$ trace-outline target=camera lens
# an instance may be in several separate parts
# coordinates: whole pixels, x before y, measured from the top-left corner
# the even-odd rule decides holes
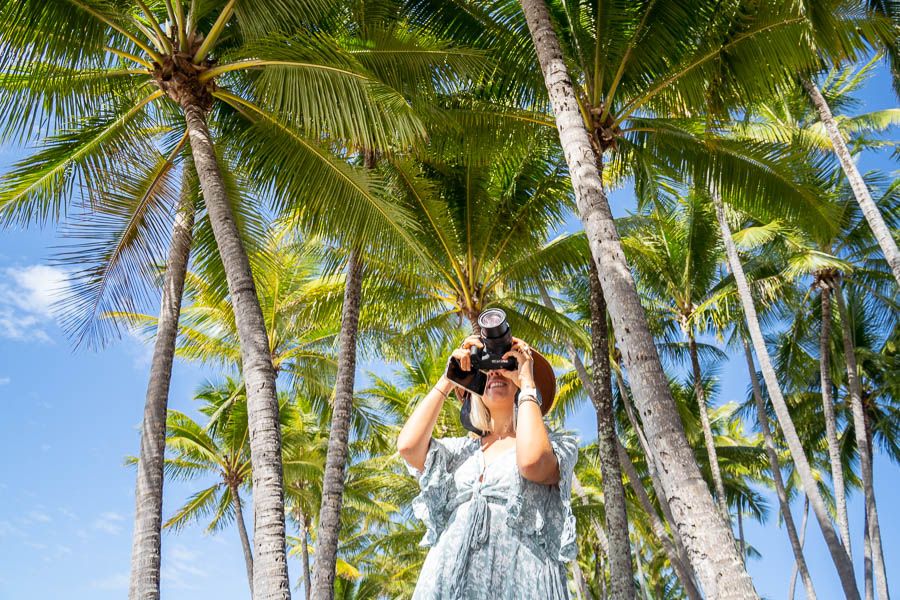
[[[507,321],[505,312],[501,309],[497,308],[493,308],[485,311],[479,316],[478,321],[481,328],[481,335],[487,351],[496,356],[499,356],[510,350],[512,344],[512,339],[509,325]]]
[[[500,309],[490,309],[481,314],[478,320],[481,327],[487,329],[493,329],[503,324],[506,319],[505,312]]]

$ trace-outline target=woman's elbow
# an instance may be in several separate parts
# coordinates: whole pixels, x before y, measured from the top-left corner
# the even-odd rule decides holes
[[[520,461],[518,465],[519,471],[524,478],[534,482],[546,485],[552,485],[559,482],[559,472],[555,456],[552,456],[548,459],[541,457],[534,459],[525,459]]]

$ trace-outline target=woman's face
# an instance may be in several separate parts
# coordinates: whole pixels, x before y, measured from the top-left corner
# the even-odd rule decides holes
[[[500,374],[500,371],[494,370],[488,371],[487,381],[482,399],[488,409],[493,409],[494,407],[507,406],[514,402],[515,395],[518,390],[517,386],[507,378]]]

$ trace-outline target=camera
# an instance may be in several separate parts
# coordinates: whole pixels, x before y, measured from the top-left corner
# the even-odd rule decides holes
[[[485,311],[478,317],[478,323],[481,329],[481,339],[485,348],[474,346],[470,349],[471,367],[476,370],[515,370],[519,367],[514,356],[504,360],[503,355],[512,348],[512,338],[509,325],[504,311],[498,308],[494,308]]]
[[[473,346],[470,350],[471,367],[469,371],[463,371],[457,359],[451,357],[446,376],[453,382],[472,392],[482,396],[487,381],[487,377],[484,372],[492,370],[508,370],[512,371],[518,369],[517,361],[513,356],[505,359],[502,356],[512,348],[512,337],[505,312],[497,307],[485,311],[479,316],[477,321],[481,329],[481,340],[484,346],[480,348]]]

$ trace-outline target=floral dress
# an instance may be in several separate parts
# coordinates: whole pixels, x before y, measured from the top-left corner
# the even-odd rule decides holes
[[[423,471],[406,464],[408,472],[417,478],[421,491],[413,502],[414,514],[426,524],[426,533],[419,545],[430,547],[413,594],[413,600],[569,600],[565,563],[576,557],[575,522],[570,503],[573,470],[578,457],[578,439],[571,435],[550,431],[548,435],[559,464],[560,480],[556,486],[539,484],[521,477],[516,462],[515,446],[495,456],[486,467],[480,439],[469,437],[431,439]]]

